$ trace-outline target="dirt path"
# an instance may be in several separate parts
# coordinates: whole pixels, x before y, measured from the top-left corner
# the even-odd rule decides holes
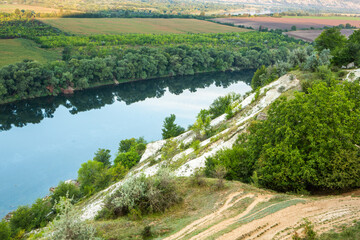
[[[329,198],[325,198],[318,200],[308,200],[304,203],[298,203],[261,217],[258,214],[267,210],[279,204],[280,205],[296,199],[292,199],[272,204],[253,213],[248,215],[259,203],[268,201],[272,195],[256,195],[250,194],[239,196],[240,192],[229,194],[225,203],[220,209],[215,212],[195,221],[170,237],[166,238],[167,240],[174,239],[183,239],[190,234],[196,231],[206,229],[189,239],[194,240],[208,239],[221,231],[242,220],[248,220],[254,218],[251,222],[243,224],[231,231],[217,238],[218,240],[249,239],[292,239],[295,229],[301,232],[301,224],[304,223],[304,218],[309,219],[314,225],[317,232],[321,233],[329,230],[336,226],[346,223],[350,223],[356,219],[360,219],[360,198],[357,197],[345,196]],[[234,217],[227,218],[223,213],[233,205],[246,197],[254,198],[254,200],[245,210]]]
[[[221,217],[223,212],[231,207],[241,200],[246,198],[249,197],[254,197],[254,195],[252,194],[240,195],[244,192],[237,192],[230,194],[227,198],[223,206],[219,208],[216,212],[212,213],[197,220],[187,226],[178,232],[164,239],[165,240],[181,239],[182,238],[196,230],[200,229],[205,226],[208,225],[217,220]],[[234,199],[238,196],[240,196],[236,199]]]
[[[334,198],[308,202],[309,203],[300,203],[286,208],[262,218],[243,225],[236,229],[218,238],[219,240],[232,239],[245,239],[244,236],[248,239],[291,239],[294,232],[293,229],[303,223],[303,219],[306,218],[310,220],[315,226],[316,231],[323,232],[330,229],[335,225],[352,221],[354,219],[360,219],[360,198],[344,197],[339,198]]]

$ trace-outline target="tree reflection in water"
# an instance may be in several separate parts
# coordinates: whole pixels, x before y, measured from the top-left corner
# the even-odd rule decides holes
[[[117,101],[121,101],[129,105],[136,102],[143,101],[148,98],[161,98],[167,90],[173,94],[180,95],[185,89],[195,93],[199,88],[205,88],[214,84],[219,87],[221,86],[225,88],[236,82],[242,81],[250,84],[251,79],[254,72],[253,70],[245,70],[237,72],[210,73],[188,76],[155,79],[125,83],[115,86],[107,86],[75,92],[73,95],[69,96],[46,97],[28,100],[20,101],[8,104],[0,105],[0,131],[10,130],[13,126],[18,127],[23,127],[30,123],[35,124],[39,123],[46,118],[52,118],[57,108],[63,106],[67,108],[71,114],[75,114],[82,112],[100,108],[106,105],[110,105]]]

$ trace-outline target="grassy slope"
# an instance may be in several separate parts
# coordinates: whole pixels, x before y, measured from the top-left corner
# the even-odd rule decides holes
[[[238,32],[243,32],[248,30],[214,23],[200,20],[190,19],[137,19],[133,18],[127,19],[121,18],[99,19],[94,18],[90,19],[83,18],[79,19],[63,18],[57,19],[45,19],[44,22],[52,25],[55,27],[67,32],[78,34],[109,34],[132,33],[162,34],[171,33],[215,33]]]
[[[39,48],[33,41],[22,39],[0,39],[0,67],[22,61],[22,60],[27,59],[35,60],[40,62],[44,62],[53,61],[61,58],[60,52],[55,50],[47,50]]]
[[[141,233],[145,226],[151,225],[154,239],[163,238],[168,236],[178,231],[194,221],[202,217],[211,213],[220,207],[216,204],[225,200],[226,196],[231,193],[243,190],[245,192],[259,193],[264,191],[248,185],[238,182],[227,182],[225,188],[221,190],[215,190],[216,179],[206,179],[206,186],[194,186],[189,178],[182,178],[179,182],[179,187],[184,199],[183,203],[167,211],[163,214],[155,214],[143,217],[142,219],[134,219],[130,217],[124,217],[114,220],[93,221],[100,235],[105,239],[142,239]],[[233,206],[231,209],[236,212],[244,210],[250,202],[248,201],[241,201]],[[229,210],[227,214],[232,215]]]

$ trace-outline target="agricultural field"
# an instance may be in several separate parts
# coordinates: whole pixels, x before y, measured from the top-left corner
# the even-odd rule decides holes
[[[311,27],[316,28],[322,28],[326,26],[332,27],[333,26],[337,26],[341,24],[345,25],[348,23],[358,28],[360,27],[360,17],[358,20],[350,19],[344,19],[334,18],[330,19],[324,18],[314,18],[316,17],[308,18],[285,18],[263,17],[247,17],[245,18],[217,18],[212,20],[222,23],[231,23],[235,25],[235,26],[242,25],[246,27],[251,27],[257,30],[261,26],[265,28],[272,29],[284,29],[290,30],[294,25],[298,29],[311,28]]]
[[[281,18],[291,18],[308,19],[319,19],[336,20],[351,20],[360,21],[360,17],[358,16],[284,16]]]
[[[49,8],[45,7],[28,5],[18,4],[0,4],[0,12],[2,12],[13,13],[16,9],[25,10],[31,10],[36,12],[37,13],[48,13],[59,12],[60,10],[61,9]]]
[[[311,42],[315,40],[321,33],[324,30],[297,30],[299,31],[294,31],[286,32],[285,34],[291,37],[293,37],[297,39],[302,39],[302,40]],[[346,36],[348,37],[349,36],[355,31],[351,29],[341,29],[341,33]]]
[[[131,19],[121,18],[100,19],[94,18],[59,18],[57,19],[43,19],[44,22],[69,33],[84,35],[101,34],[109,34],[132,33],[154,34],[185,33],[216,33],[239,32],[249,31],[240,28],[222,25],[206,21],[191,19],[159,19],[129,18]]]
[[[33,41],[22,39],[0,39],[0,67],[22,61],[22,60],[26,59],[35,60],[44,63],[49,61],[53,61],[61,58],[61,55],[59,51],[51,50],[47,50],[39,48]]]

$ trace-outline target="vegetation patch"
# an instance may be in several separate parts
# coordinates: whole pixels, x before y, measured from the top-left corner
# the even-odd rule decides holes
[[[226,26],[206,21],[191,19],[168,19],[142,18],[138,19],[134,18],[112,18],[108,19],[86,18],[60,18],[56,19],[43,19],[44,22],[69,33],[84,35],[99,34],[111,34],[132,33],[155,34],[163,34],[176,33],[180,34],[195,33],[216,33],[239,32],[244,32],[249,30],[228,26]]]
[[[7,65],[16,63],[22,61],[26,59],[33,60],[37,61],[41,63],[44,63],[61,59],[61,52],[57,50],[52,50],[42,49],[37,46],[37,44],[30,40],[22,39],[0,39],[0,56],[1,54],[0,63],[0,67]]]

